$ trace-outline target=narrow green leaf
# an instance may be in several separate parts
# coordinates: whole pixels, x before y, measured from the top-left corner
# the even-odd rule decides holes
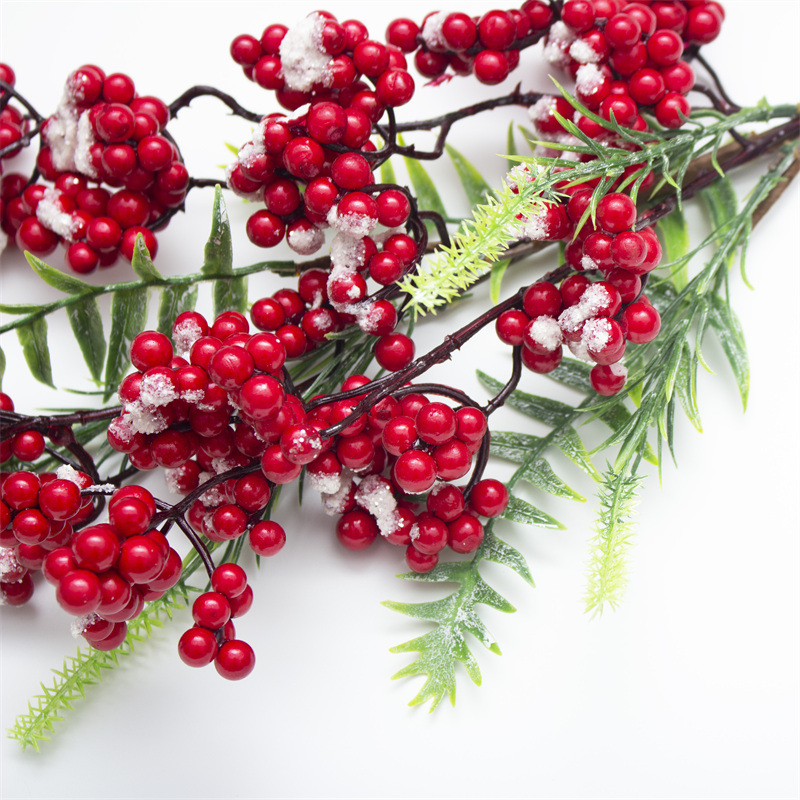
[[[518,149],[517,151],[514,135],[514,123],[515,122],[511,121],[508,128],[507,137],[506,151],[509,156],[514,156],[518,155]]]
[[[65,273],[50,266],[40,259],[26,251],[25,256],[34,271],[44,282],[60,291],[70,294],[81,294],[92,291],[93,287],[84,281]]]
[[[242,313],[246,312],[247,300],[247,281],[246,277],[238,277],[230,279],[216,281],[214,288],[214,312],[216,316],[224,311],[233,310]]]
[[[556,474],[546,459],[538,458],[527,466],[522,473],[522,479],[542,490],[561,498],[585,502],[585,498],[570,487]]]
[[[589,455],[587,450],[577,432],[572,426],[566,426],[555,435],[554,442],[564,455],[572,461],[591,477],[596,480],[599,479],[600,475],[593,463]]]
[[[173,324],[176,317],[185,311],[194,309],[197,301],[198,290],[196,285],[168,285],[162,290],[159,308],[157,330],[171,338]]]
[[[0,389],[2,389],[2,385],[3,377],[5,372],[6,364],[6,358],[4,352],[0,346]]]
[[[98,304],[94,297],[88,297],[80,301],[69,305],[66,309],[69,322],[79,347],[93,379],[97,382],[101,380],[106,351],[106,343],[102,320]]]
[[[744,409],[746,409],[749,391],[750,374],[749,363],[742,330],[738,319],[722,298],[717,295],[712,295],[710,314],[710,324],[714,329],[721,346],[730,364],[736,379]]]
[[[598,418],[608,426],[612,431],[616,435],[630,426],[632,418],[631,413],[621,402],[610,406],[598,414]],[[643,457],[649,464],[656,465],[659,463],[658,459],[649,444],[645,444],[645,448],[643,452]],[[602,448],[602,446],[592,451],[596,452]]]
[[[214,201],[212,215],[212,226],[209,238],[205,246],[202,273],[207,276],[230,275],[233,271],[232,265],[233,261],[230,225],[220,186],[215,187]]]
[[[144,281],[149,283],[161,281],[163,277],[154,265],[149,252],[144,242],[144,238],[141,234],[137,234],[131,263],[134,271]]]
[[[506,509],[501,516],[506,519],[517,522],[520,522],[546,528],[563,530],[566,528],[553,517],[538,509],[526,501],[511,494],[509,499],[509,503]]]
[[[501,285],[504,274],[510,262],[510,258],[492,263],[490,277],[490,295],[492,302],[496,304],[499,302]]]
[[[390,184],[397,184],[395,172],[390,160],[385,160],[380,167],[380,175],[381,183]]]
[[[492,189],[472,163],[450,145],[446,144],[445,148],[452,161],[463,187],[472,206],[479,205],[485,203],[488,196],[492,194]]]
[[[665,260],[667,262],[675,262],[684,257],[689,251],[689,231],[682,210],[675,209],[672,213],[660,220],[657,225],[657,229],[662,238]],[[675,287],[678,291],[682,291],[688,283],[688,261],[684,261],[672,272],[672,280]]]
[[[446,213],[439,194],[431,177],[418,160],[411,158],[404,157],[404,162],[420,209],[435,212],[444,217]],[[426,224],[430,232],[435,229],[431,222],[427,220]],[[398,143],[404,145],[402,137],[398,135]]]
[[[730,178],[725,177],[717,180],[701,192],[701,196],[708,211],[714,228],[720,228],[737,215],[738,207],[738,201]]]
[[[586,363],[572,358],[562,359],[562,362],[557,369],[547,374],[548,377],[572,388],[581,391],[585,393],[594,392],[589,377],[592,367]]]
[[[53,386],[51,365],[47,339],[47,320],[43,317],[21,326],[17,330],[18,338],[22,347],[24,356],[33,377],[39,381],[49,386]]]
[[[129,368],[129,349],[134,338],[143,330],[147,314],[147,287],[138,287],[133,289],[119,290],[113,294],[111,309],[111,327],[104,379],[105,387],[104,399],[108,400],[116,390],[120,381]]]
[[[40,311],[44,306],[37,304],[8,304],[0,303],[0,312],[15,315],[23,315]]]

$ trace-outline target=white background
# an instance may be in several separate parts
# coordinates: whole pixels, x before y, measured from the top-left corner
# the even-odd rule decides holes
[[[426,628],[379,605],[382,599],[423,601],[440,595],[440,588],[395,580],[403,567],[400,550],[386,547],[350,554],[336,544],[331,524],[310,496],[299,515],[289,503],[281,507],[290,542],[254,576],[255,608],[236,626],[257,652],[256,672],[240,684],[222,681],[211,668],[191,671],[178,660],[174,647],[189,615],[155,635],[57,726],[57,736],[39,755],[5,739],[0,744],[0,793],[5,798],[433,797],[586,798],[792,798],[798,796],[798,363],[797,183],[753,235],[749,264],[752,293],[733,275],[733,301],[746,333],[753,366],[749,410],[743,415],[733,377],[711,337],[703,349],[717,373],[699,378],[703,436],[680,417],[676,432],[678,467],[665,463],[662,489],[653,473],[643,493],[629,592],[621,609],[594,620],[583,613],[585,565],[595,510],[589,480],[555,453],[552,464],[588,501],[585,505],[534,494],[529,499],[568,525],[560,532],[502,524],[499,532],[527,556],[538,588],[532,590],[506,569],[489,564],[485,575],[519,609],[517,614],[483,613],[504,654],[500,659],[475,644],[484,686],[475,688],[460,669],[457,706],[444,703],[435,714],[406,706],[422,679],[391,682],[388,677],[410,660],[388,651]],[[227,54],[231,38],[277,21],[292,24],[317,3],[4,2],[0,6],[2,58],[17,70],[18,87],[42,112],[55,108],[67,73],[86,61],[132,75],[140,91],[171,100],[192,84],[213,83],[263,113],[277,109],[270,95],[244,79]],[[800,23],[797,2],[730,2],[723,37],[705,50],[739,103],[799,101],[797,41]],[[76,645],[47,585],[41,585],[29,606],[0,610],[2,658],[0,728],[8,728],[47,675]],[[216,175],[229,157],[223,142],[244,143],[250,128],[212,100],[200,100],[171,126],[194,175]],[[157,264],[166,274],[198,269],[210,217],[211,191],[192,192],[187,213],[161,234]],[[525,122],[523,111],[502,110],[456,125],[451,141],[497,181],[509,119]],[[501,379],[510,365],[508,352],[488,332],[430,378],[456,384],[484,398],[472,375],[477,364]],[[399,117],[407,121],[459,107],[502,91],[459,79],[439,89],[423,88]],[[14,337],[2,342],[10,362],[4,387],[23,409],[80,403],[29,380]],[[380,37],[389,18],[401,13],[419,20],[433,8],[424,2],[379,5],[354,0],[326,5],[342,19],[358,16]],[[64,320],[51,321],[56,382],[62,387],[90,389]],[[49,298],[58,294],[30,278],[17,253],[4,258],[1,285],[4,303]],[[418,332],[420,352],[486,306],[485,288],[477,296]],[[236,266],[264,258],[242,235],[249,208],[230,198]],[[530,90],[548,86],[538,53],[529,53],[514,77]],[[435,167],[441,191],[455,212],[465,209],[448,164]],[[545,260],[511,274],[504,295],[554,265]],[[526,374],[523,389],[575,400],[546,379]],[[277,280],[266,276],[251,281],[251,299],[276,290]],[[495,427],[520,430],[531,421],[505,411]],[[90,279],[125,280],[130,268],[122,264]],[[463,1],[456,8],[479,14],[490,6]],[[585,439],[596,444],[603,432],[589,427]]]

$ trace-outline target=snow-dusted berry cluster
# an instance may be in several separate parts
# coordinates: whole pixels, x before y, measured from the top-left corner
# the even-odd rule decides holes
[[[591,374],[592,386],[602,395],[614,395],[625,385],[627,371],[620,363],[628,343],[643,344],[655,339],[660,329],[660,315],[642,292],[642,278],[659,265],[662,249],[655,232],[649,226],[634,230],[637,220],[636,206],[628,195],[616,192],[605,195],[597,205],[594,223],[589,216],[593,188],[580,184],[562,189],[572,194],[566,203],[547,205],[535,219],[522,221],[522,233],[536,239],[562,239],[570,241],[565,250],[566,264],[576,272],[562,281],[560,288],[544,280],[529,286],[522,298],[522,308],[506,310],[497,318],[496,331],[502,341],[513,346],[522,345],[522,361],[532,372],[547,373],[560,366],[564,343],[576,357],[594,364]],[[588,275],[600,275],[603,279],[592,282]]]
[[[20,248],[41,257],[51,254],[61,242],[65,248],[65,262],[71,270],[82,274],[115,263],[120,255],[131,261],[137,235],[141,234],[152,257],[156,254],[157,240],[150,227],[170,210],[182,206],[189,184],[189,175],[177,149],[164,130],[171,116],[167,105],[155,97],[137,95],[133,80],[123,73],[106,74],[98,66],[84,65],[69,75],[58,110],[41,124],[41,145],[36,162],[38,177],[36,183],[14,172],[3,177],[3,229]]]

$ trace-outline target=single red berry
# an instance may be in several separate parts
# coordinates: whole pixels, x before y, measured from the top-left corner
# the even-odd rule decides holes
[[[474,552],[483,543],[484,533],[484,528],[481,522],[473,515],[466,513],[461,515],[448,525],[448,543],[454,551],[462,554]]]
[[[276,522],[268,520],[256,523],[251,529],[248,536],[248,540],[251,548],[256,555],[263,556],[270,556],[274,555],[282,549],[286,540],[286,535],[284,529]]]
[[[405,368],[413,361],[415,350],[413,341],[406,334],[392,333],[379,338],[374,349],[375,356],[380,366],[391,372],[396,372]]]
[[[413,544],[409,544],[406,550],[405,558],[410,569],[418,573],[426,573],[432,571],[437,564],[439,558],[438,553],[429,554],[425,554],[418,550]]]
[[[394,465],[392,475],[395,482],[403,491],[409,494],[419,494],[429,490],[437,478],[437,467],[433,457],[423,451],[410,449],[400,455]]]
[[[483,479],[474,486],[469,497],[469,506],[477,514],[487,517],[496,517],[503,513],[508,505],[509,495],[507,488],[499,481],[492,479]]]
[[[216,658],[218,647],[216,639],[212,631],[202,627],[193,627],[186,631],[181,637],[178,644],[178,650],[179,656],[184,663],[192,667],[201,667],[209,664]]]
[[[101,599],[100,583],[97,576],[92,572],[80,569],[76,569],[67,573],[60,579],[56,588],[56,598],[59,604],[68,612],[78,616],[96,611]]]
[[[379,532],[377,524],[374,519],[368,512],[360,510],[346,512],[339,520],[336,529],[336,535],[340,542],[345,548],[355,551],[366,549],[375,541]]]
[[[220,648],[214,660],[216,670],[223,677],[229,680],[239,680],[248,676],[253,670],[255,666],[255,655],[251,647],[245,642],[233,639],[225,642]]]

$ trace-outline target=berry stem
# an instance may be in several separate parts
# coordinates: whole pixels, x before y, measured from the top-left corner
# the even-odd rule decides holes
[[[186,90],[168,106],[171,118],[175,118],[180,110],[189,106],[194,99],[206,96],[212,96],[219,100],[229,108],[233,114],[255,123],[260,122],[262,115],[249,111],[242,106],[229,94],[213,87],[205,85],[198,85]]]

